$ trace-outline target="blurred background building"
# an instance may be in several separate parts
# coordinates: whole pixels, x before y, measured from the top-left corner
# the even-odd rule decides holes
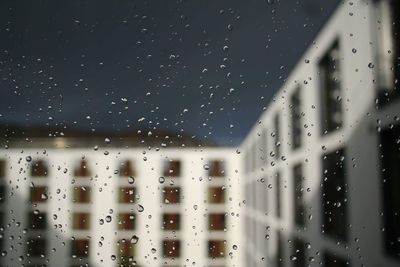
[[[1,170],[2,183],[1,190],[2,208],[1,219],[4,229],[2,237],[3,266],[102,266],[181,266],[185,264],[204,266],[238,266],[240,255],[234,250],[240,237],[241,222],[239,215],[240,193],[238,183],[239,156],[233,149],[196,146],[196,141],[184,136],[171,138],[164,133],[145,136],[131,134],[129,138],[117,137],[86,136],[68,133],[68,137],[40,137],[40,131],[7,128],[6,132],[15,136],[7,142],[8,149],[2,151]],[[17,137],[27,133],[33,137],[26,140]],[[144,142],[150,147],[143,147],[140,142]],[[182,147],[183,143],[191,147]]]
[[[251,131],[241,147],[245,157],[243,181],[247,205],[242,214],[245,221],[245,266],[400,266],[400,145],[399,36],[399,1],[345,1],[341,4],[300,60],[295,68]]]
[[[2,129],[3,145],[0,164],[1,178],[2,266],[204,266],[210,267],[237,266],[255,267],[264,266],[400,266],[400,95],[398,87],[399,72],[399,2],[394,0],[374,1],[343,1],[308,49],[242,144],[239,149],[219,147],[182,136],[145,132],[111,136],[85,136],[81,133],[64,133],[60,130],[48,131],[28,129],[18,129],[8,126]]]

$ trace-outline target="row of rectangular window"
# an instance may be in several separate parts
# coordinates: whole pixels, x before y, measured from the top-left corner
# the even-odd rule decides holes
[[[170,177],[177,177],[181,176],[181,161],[177,160],[165,160],[163,167],[163,175]],[[225,175],[225,170],[224,161],[218,160],[211,160],[207,165],[208,175],[211,176],[220,177]],[[48,175],[48,168],[47,164],[44,160],[40,159],[33,162],[31,166],[31,177],[44,177]],[[120,163],[119,170],[115,173],[117,173],[122,177],[135,176],[136,172],[131,160],[125,160]],[[82,159],[74,170],[74,176],[79,177],[89,177],[93,174],[89,167],[86,159]],[[0,166],[1,170],[0,170],[3,174],[5,165],[4,161],[0,161],[1,165]]]
[[[347,239],[348,216],[347,205],[347,190],[346,175],[344,163],[345,155],[344,149],[339,149],[322,156],[322,186],[321,191],[322,213],[322,229],[325,234],[339,240],[346,241]],[[293,186],[293,194],[294,220],[295,224],[301,227],[305,227],[305,213],[303,175],[302,164],[297,164],[292,168]],[[263,212],[268,213],[267,204],[267,197],[268,188],[258,185],[259,182],[254,181],[246,186],[246,196],[249,200],[249,205],[257,209],[261,206],[257,202],[258,198],[263,201]],[[282,215],[282,185],[280,172],[276,172],[274,176],[275,181],[272,190],[275,185],[274,196],[274,204],[275,216],[279,219]]]
[[[339,54],[339,45],[337,40],[319,62],[321,91],[320,97],[321,105],[321,128],[322,134],[326,134],[342,127],[343,120],[343,114],[341,100],[341,94]],[[297,86],[289,99],[290,117],[290,124],[291,146],[293,150],[300,148],[302,144],[302,136],[303,132],[302,119],[302,114],[301,87]],[[263,155],[261,158],[257,155],[258,147],[266,152],[267,148],[266,134],[264,134],[265,129],[260,136],[262,140],[254,144],[246,154],[249,159],[246,163],[245,170],[246,173],[253,171],[258,167],[256,163],[260,163],[265,162],[267,158]],[[272,133],[274,149],[270,154],[278,161],[281,157],[281,121],[280,114],[277,112],[273,118],[273,129]]]
[[[88,186],[74,186],[72,189],[72,203],[91,203],[91,188]],[[162,190],[162,195],[163,203],[168,204],[176,204],[181,202],[181,191],[180,187],[164,187]],[[135,203],[136,195],[136,191],[135,187],[131,186],[124,187],[118,187],[118,203]],[[34,186],[30,188],[30,201],[33,203],[39,203],[46,202],[48,198],[48,188],[45,186]],[[225,203],[225,189],[222,187],[208,187],[208,203]],[[6,186],[0,186],[0,203],[4,198],[5,190]]]
[[[72,229],[77,230],[89,230],[91,221],[91,214],[86,212],[77,212],[72,214]],[[208,230],[226,230],[226,213],[209,213],[208,216]],[[135,214],[133,213],[119,213],[117,219],[118,226],[118,230],[134,230],[136,225]],[[180,230],[180,225],[181,218],[179,213],[164,213],[163,216],[162,228],[165,230]],[[29,215],[29,225],[30,229],[41,230],[46,228],[47,213],[39,213],[31,212]]]
[[[122,239],[117,241],[116,248],[117,246],[118,257],[120,262],[132,262],[135,256],[135,244],[128,239]],[[27,240],[27,257],[43,257],[46,255],[47,243],[45,239],[37,238],[32,238]],[[90,241],[87,239],[78,239],[74,238],[71,241],[71,256],[81,258],[85,258],[89,257],[90,245]],[[179,258],[181,254],[181,242],[178,240],[162,240],[162,255],[166,258]],[[221,258],[225,257],[226,251],[226,240],[208,240],[207,254],[209,258]]]
[[[400,200],[398,193],[400,190],[400,167],[398,163],[400,159],[400,125],[398,125],[382,131],[380,135],[380,146],[381,160],[380,164],[382,172],[382,191],[384,214],[384,236],[385,250],[388,254],[398,257],[400,254],[400,244],[396,238],[400,235]],[[344,241],[348,240],[348,222],[347,185],[345,158],[345,150],[342,148],[326,154],[322,158],[322,185],[321,189],[322,215],[322,232],[329,236],[338,240]],[[293,189],[294,209],[294,220],[297,225],[303,227],[305,224],[305,210],[303,193],[304,193],[302,164],[298,164],[293,167],[294,190]],[[260,196],[254,193],[258,186],[249,184],[246,188],[246,199],[248,199],[250,205],[256,207],[254,196]],[[277,192],[276,199],[276,213],[279,218],[281,203],[281,198]],[[279,189],[279,185],[275,185]],[[248,190],[253,190],[253,193]]]

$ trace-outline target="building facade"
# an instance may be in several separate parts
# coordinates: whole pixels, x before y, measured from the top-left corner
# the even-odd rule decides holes
[[[6,149],[1,152],[2,200],[1,218],[3,225],[2,252],[2,266],[81,266],[240,266],[240,252],[237,248],[240,236],[241,220],[239,216],[240,196],[238,175],[239,157],[232,149],[216,148],[204,148],[132,149],[120,148],[103,149],[93,148]]]
[[[246,205],[243,215],[246,247],[244,266],[383,266],[392,267],[400,265],[400,145],[399,32],[399,1],[343,1],[302,57],[292,72],[242,144],[241,150],[245,156],[242,181],[245,193]]]

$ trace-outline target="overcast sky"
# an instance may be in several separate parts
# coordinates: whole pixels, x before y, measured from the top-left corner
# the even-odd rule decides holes
[[[98,131],[123,131],[131,129],[161,129],[209,138],[222,144],[235,145],[239,144],[303,52],[337,5],[338,1],[305,0],[301,1],[245,0],[161,1],[123,1],[97,0],[35,1],[1,0],[0,8],[0,122],[26,125],[44,125],[81,128]]]

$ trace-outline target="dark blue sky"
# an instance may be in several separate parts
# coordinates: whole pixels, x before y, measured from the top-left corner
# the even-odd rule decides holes
[[[98,131],[123,131],[136,128],[157,130],[161,129],[209,138],[222,144],[237,145],[242,140],[300,56],[337,5],[338,1],[307,0],[303,1],[243,0],[193,1],[134,1],[130,0],[112,1],[107,0],[67,1],[3,1],[0,5],[0,122],[20,124],[25,126],[40,125],[90,129]]]

